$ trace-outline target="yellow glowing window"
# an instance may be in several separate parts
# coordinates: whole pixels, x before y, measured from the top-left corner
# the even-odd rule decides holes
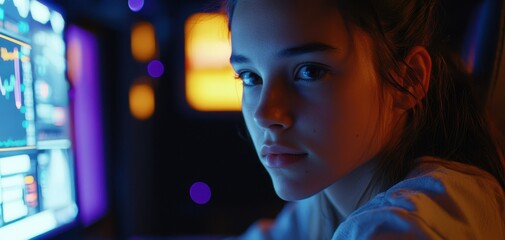
[[[236,81],[233,77],[234,73],[229,63],[229,59],[231,51],[226,20],[226,16],[222,14],[210,13],[199,13],[191,16],[186,22],[185,27],[185,42],[186,68],[186,99],[189,105],[194,109],[200,111],[236,111],[240,110],[241,104],[242,88],[239,81]]]

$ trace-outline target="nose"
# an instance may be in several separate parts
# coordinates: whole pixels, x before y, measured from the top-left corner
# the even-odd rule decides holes
[[[254,113],[254,119],[257,125],[272,131],[280,131],[288,129],[291,127],[294,121],[293,109],[292,108],[295,98],[290,86],[279,81],[271,82],[263,85],[263,87],[257,107]]]

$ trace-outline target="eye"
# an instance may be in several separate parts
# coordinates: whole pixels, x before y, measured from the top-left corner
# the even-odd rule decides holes
[[[318,80],[322,78],[328,73],[327,69],[321,66],[310,64],[312,65],[304,65],[299,68],[298,69],[296,73],[295,79],[298,80],[311,81]]]
[[[237,73],[235,76],[236,79],[241,79],[243,83],[244,86],[253,86],[258,85],[262,83],[262,79],[256,74],[252,72],[248,71],[242,71],[244,72]]]

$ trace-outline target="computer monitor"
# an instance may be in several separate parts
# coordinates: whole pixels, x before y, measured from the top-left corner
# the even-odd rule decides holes
[[[29,239],[52,232],[75,221],[78,214],[75,185],[71,115],[69,100],[69,83],[66,76],[66,44],[64,38],[65,20],[61,12],[53,5],[34,0],[0,0],[0,239]]]

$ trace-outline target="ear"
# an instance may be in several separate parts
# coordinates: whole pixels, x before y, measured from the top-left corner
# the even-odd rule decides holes
[[[394,101],[395,106],[404,110],[407,110],[412,108],[422,101],[427,94],[431,78],[432,64],[431,56],[425,48],[421,46],[416,46],[410,50],[407,56],[405,57],[404,62],[407,66],[404,66],[403,65],[401,76],[394,74],[393,75],[398,83],[410,91],[413,95],[395,90]],[[418,81],[414,81],[412,85],[404,80],[407,76],[408,65],[413,73],[413,77],[417,77]]]

